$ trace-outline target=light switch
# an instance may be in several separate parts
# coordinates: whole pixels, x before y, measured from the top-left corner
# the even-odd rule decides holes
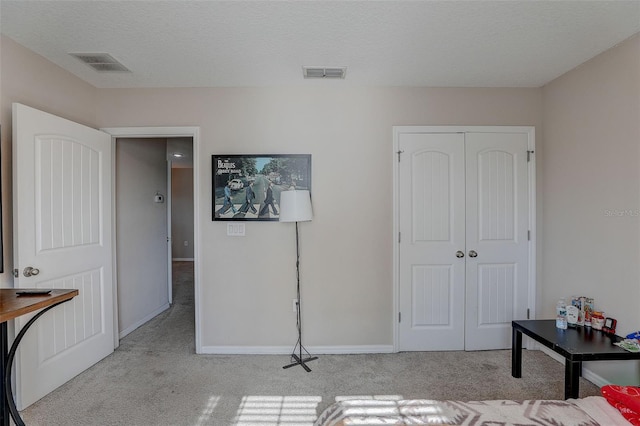
[[[227,235],[230,236],[245,236],[245,224],[243,223],[230,223],[228,224],[227,225]]]

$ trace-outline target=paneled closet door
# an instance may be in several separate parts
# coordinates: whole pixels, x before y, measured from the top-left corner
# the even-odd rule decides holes
[[[398,135],[398,148],[402,152],[398,170],[399,286],[399,350],[473,350],[510,348],[511,320],[525,318],[528,301],[528,242],[529,204],[527,159],[528,133],[407,133]]]
[[[399,292],[400,308],[399,350],[463,350],[464,346],[465,266],[464,252],[465,229],[464,134],[437,134],[417,133],[400,135],[399,148],[403,151],[399,172],[399,225],[400,233]]]
[[[528,242],[529,204],[527,159],[528,135],[524,133],[465,133],[466,174],[466,277],[465,350],[505,349],[511,346],[511,321],[515,319],[525,319],[528,302]]]

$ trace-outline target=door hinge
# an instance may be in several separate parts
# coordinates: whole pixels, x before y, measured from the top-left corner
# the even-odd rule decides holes
[[[532,240],[531,239],[531,232],[529,229],[527,232],[528,237],[528,241]]]
[[[398,152],[397,150],[398,162],[400,162],[401,158],[401,154],[405,151],[400,150]]]
[[[401,323],[401,312],[399,312],[398,322]]]
[[[398,243],[401,243],[401,232],[399,232],[398,235]]]
[[[17,269],[13,269],[13,276],[14,278],[18,278],[19,276],[19,270]]]
[[[527,308],[527,319],[530,319],[530,310],[531,309]]]
[[[531,158],[531,155],[535,153],[534,152],[533,150],[528,150],[527,153],[527,162],[530,162]]]

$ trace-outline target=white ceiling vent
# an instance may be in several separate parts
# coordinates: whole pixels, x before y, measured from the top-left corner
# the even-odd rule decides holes
[[[98,72],[129,72],[131,71],[110,55],[106,53],[68,53],[72,56],[78,59],[91,67]]]
[[[340,79],[344,79],[346,75],[346,67],[311,67],[303,66],[303,74],[304,78],[323,78]]]

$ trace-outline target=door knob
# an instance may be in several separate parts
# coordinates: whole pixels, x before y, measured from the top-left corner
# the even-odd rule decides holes
[[[25,277],[29,277],[38,275],[40,271],[38,270],[40,269],[34,268],[29,266],[24,269],[23,274]]]
[[[463,252],[459,250],[459,251],[456,252],[456,257],[459,258],[465,257],[464,256],[464,252]]]
[[[472,250],[470,251],[469,252],[469,257],[470,257],[474,258],[478,256],[478,253],[476,251]]]

